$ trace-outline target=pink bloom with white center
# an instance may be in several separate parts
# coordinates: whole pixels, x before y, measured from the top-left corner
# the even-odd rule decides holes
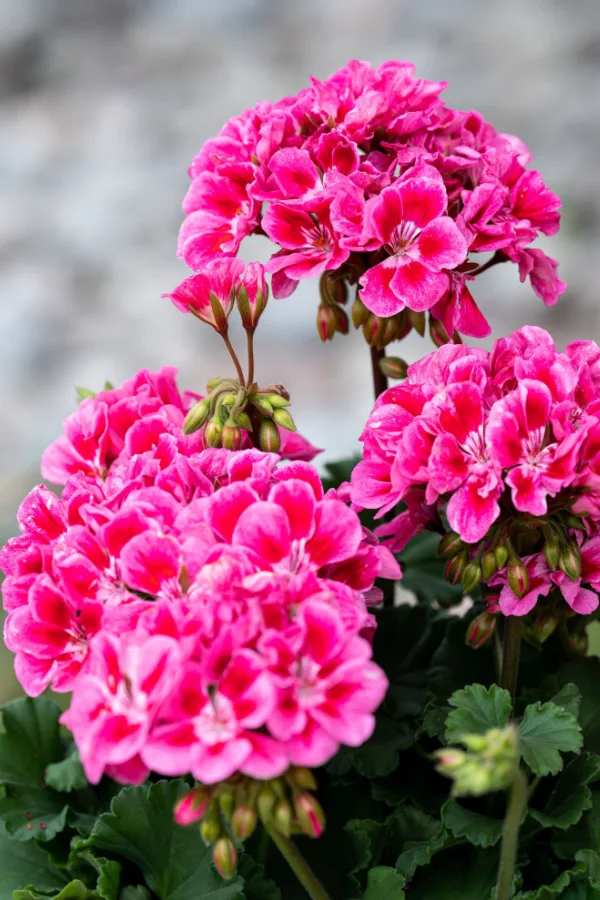
[[[429,166],[424,166],[404,179],[400,179],[366,205],[366,234],[371,239],[376,239],[391,255],[368,271],[361,277],[361,298],[369,310],[380,316],[390,316],[407,307],[416,311],[429,310],[448,290],[448,275],[444,270],[455,268],[466,259],[467,243],[454,222],[446,213],[448,201],[443,179],[437,171]]]

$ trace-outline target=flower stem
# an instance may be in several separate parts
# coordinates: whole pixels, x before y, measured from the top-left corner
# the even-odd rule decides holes
[[[469,273],[470,277],[475,277],[490,268],[499,263],[506,261],[508,258],[504,252],[498,249],[488,261]]]
[[[513,705],[517,689],[523,622],[520,616],[506,616],[504,622],[503,656],[500,682],[501,686],[509,691]]]
[[[515,866],[517,856],[519,828],[527,805],[527,781],[522,769],[517,765],[515,771],[514,779],[510,789],[507,811],[504,822],[498,877],[494,900],[510,900],[513,894],[513,882]]]
[[[380,360],[385,357],[385,350],[380,350],[373,346],[372,345],[371,350],[372,374],[375,397],[376,400],[388,387],[388,382],[386,377],[381,370],[379,364]]]
[[[253,344],[254,333],[250,331],[246,331],[247,339],[247,348],[248,370],[248,376],[247,381],[248,385],[252,384],[254,380],[254,371],[255,367],[254,352],[254,342]]]
[[[264,822],[264,827],[275,844],[306,891],[311,900],[331,900],[324,888],[300,852],[297,846],[290,838],[286,837],[270,825]]]
[[[245,386],[245,381],[243,371],[239,360],[227,333],[221,335],[236,369],[240,385]]]

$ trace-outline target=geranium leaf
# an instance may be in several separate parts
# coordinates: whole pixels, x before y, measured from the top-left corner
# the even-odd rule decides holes
[[[204,844],[196,827],[183,828],[175,824],[173,817],[174,804],[185,789],[182,781],[160,781],[150,786],[130,787],[124,789],[113,800],[110,812],[100,816],[89,840],[95,847],[128,860],[139,868],[152,892],[162,900],[198,900],[203,897],[212,900],[243,900],[243,882],[239,876],[226,883],[222,880],[211,864],[211,851]]]
[[[245,900],[282,900],[282,894],[275,882],[265,876],[264,867],[256,862],[247,853],[243,853],[240,860],[238,871],[244,882],[244,896]],[[120,900],[124,900],[121,896]]]
[[[600,659],[596,657],[588,657],[573,661],[561,669],[558,675],[558,680],[561,685],[572,683],[576,684],[581,694],[581,700],[578,721],[582,729],[585,749],[594,753],[600,753],[600,695],[598,689],[600,682]]]
[[[12,900],[13,892],[30,884],[34,880],[38,890],[51,893],[60,891],[69,882],[69,878],[63,870],[52,866],[47,854],[33,841],[25,843],[11,839],[6,832],[4,827],[0,825],[0,900]]]
[[[496,848],[486,850],[469,847],[453,851],[452,862],[445,858],[445,853],[439,854],[427,868],[419,869],[410,885],[409,900],[491,900],[497,876],[498,862],[498,852]]]
[[[509,692],[493,684],[489,689],[480,684],[473,684],[462,690],[454,692],[449,699],[449,705],[455,708],[447,716],[445,738],[448,743],[458,743],[464,734],[482,733],[492,728],[503,728],[508,722],[511,710],[511,701]]]
[[[406,895],[403,889],[406,880],[395,870],[389,867],[380,866],[370,870],[368,874],[367,887],[363,895],[363,900],[405,900]]]
[[[415,808],[408,806],[402,806],[397,811],[400,832],[403,841],[401,853],[396,862],[396,867],[401,874],[408,879],[412,878],[417,868],[428,864],[435,853],[443,847],[446,840],[446,835],[441,822]]]
[[[523,719],[519,727],[520,745],[522,757],[533,773],[539,776],[558,773],[564,764],[560,752],[579,752],[584,742],[579,725],[572,715],[553,703],[542,704],[538,702],[526,707]]]
[[[453,799],[449,799],[442,809],[442,821],[447,830],[456,837],[464,837],[475,846],[486,848],[494,846],[500,839],[503,827],[503,820],[494,819],[468,809]]]
[[[557,857],[565,860],[574,859],[578,850],[583,847],[600,847],[600,788],[591,789],[591,805],[578,822],[563,831],[559,831],[552,840],[552,848]]]
[[[57,763],[52,763],[47,767],[45,775],[45,781],[48,786],[59,792],[68,792],[85,789],[88,785],[82,765],[80,761],[78,752],[74,749],[67,758]]]
[[[531,807],[529,811],[530,816],[545,827],[553,827],[564,829],[577,823],[581,818],[584,812],[591,807],[592,801],[591,793],[588,784],[597,778],[600,773],[600,757],[584,754],[570,761],[558,779],[542,810]]]
[[[572,683],[568,683],[557,693],[551,698],[550,702],[560,707],[568,713],[569,713],[577,720],[579,715],[581,699],[581,693],[576,685]]]

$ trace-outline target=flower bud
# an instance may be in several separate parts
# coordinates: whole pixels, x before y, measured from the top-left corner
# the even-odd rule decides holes
[[[317,790],[317,783],[313,773],[309,768],[297,766],[289,769],[287,775],[292,784],[304,790]]]
[[[336,318],[336,331],[341,334],[346,335],[349,331],[349,321],[347,313],[339,306],[333,307]]]
[[[199,787],[191,790],[182,797],[175,806],[174,813],[174,818],[177,824],[184,826],[194,823],[202,818],[211,800],[211,794],[209,790],[203,787]]]
[[[203,840],[207,845],[213,844],[218,838],[222,831],[219,812],[215,803],[208,808],[200,825],[200,833]]]
[[[568,514],[565,520],[565,523],[568,528],[581,531],[585,533],[586,531],[586,527],[581,518],[578,516],[572,514]]]
[[[297,431],[293,418],[287,409],[279,408],[274,410],[273,417],[274,421],[281,427],[293,432]]]
[[[558,566],[572,581],[576,581],[580,578],[581,572],[581,556],[579,548],[575,541],[570,541],[560,554]]]
[[[584,632],[571,636],[570,641],[572,648],[578,655],[587,656],[589,648],[589,640],[587,634]]]
[[[260,426],[259,437],[259,448],[265,452],[271,452],[276,453],[280,450],[281,438],[277,426],[271,419],[264,419]]]
[[[255,810],[247,806],[242,806],[235,809],[231,818],[231,826],[233,835],[237,840],[244,841],[251,837],[255,830],[258,821],[258,817]]]
[[[213,860],[219,874],[225,879],[230,879],[236,874],[237,868],[237,852],[233,843],[229,837],[220,837],[216,842],[213,848]]]
[[[324,272],[321,276],[319,284],[320,295],[324,303],[335,304],[344,304],[347,300],[347,287],[344,279],[336,276],[335,272],[329,270]]]
[[[435,318],[430,313],[429,320],[429,330],[430,336],[434,344],[439,348],[450,341],[450,336],[440,320]]]
[[[468,557],[466,549],[462,551],[450,559],[448,561],[445,568],[445,578],[455,586],[461,580],[463,571],[468,561]]]
[[[437,549],[437,556],[448,558],[454,556],[466,546],[458,534],[454,532],[448,532],[441,540]]]
[[[529,577],[527,569],[524,563],[516,556],[513,561],[509,562],[507,570],[507,580],[510,588],[515,596],[520,599],[526,594],[529,588]]]
[[[363,334],[366,341],[370,346],[376,346],[385,326],[385,319],[376,316],[370,312],[368,318],[363,326]]]
[[[357,329],[364,325],[369,316],[369,311],[362,301],[357,297],[352,305],[351,316],[354,327]]]
[[[246,431],[252,431],[252,424],[250,418],[247,413],[242,411],[236,414],[236,421],[238,426]]]
[[[270,786],[265,786],[259,790],[256,802],[259,816],[264,821],[270,821],[272,817],[276,801],[276,796],[273,790]]]
[[[278,831],[285,836],[289,837],[291,833],[293,821],[293,813],[291,803],[286,799],[281,799],[276,804],[273,815],[273,822]]]
[[[183,430],[184,434],[188,435],[200,429],[206,422],[210,414],[210,408],[211,404],[209,399],[203,399],[197,403],[191,408],[186,417],[183,424]]]
[[[377,338],[377,345],[378,349],[383,349],[391,343],[397,338],[399,331],[399,324],[396,317],[385,318],[383,327]]]
[[[325,815],[320,805],[314,796],[307,792],[302,792],[295,795],[294,800],[294,808],[299,825],[303,833],[310,837],[318,838],[322,833],[325,827]]]
[[[560,543],[557,538],[552,538],[544,543],[544,555],[548,564],[554,573],[558,567],[558,564],[560,560]]]
[[[241,429],[233,419],[229,418],[222,429],[221,440],[221,446],[225,449],[234,451],[241,449],[243,437]]]
[[[247,265],[241,284],[237,291],[237,304],[244,329],[250,333],[254,331],[267,304],[268,294],[268,288],[266,284],[264,268],[262,264],[254,262]]]
[[[267,416],[272,417],[274,410],[272,405],[269,400],[264,397],[259,395],[252,398],[252,404],[258,408],[262,413],[262,414]]]
[[[400,380],[406,378],[408,365],[405,361],[400,358],[394,357],[384,357],[379,360],[379,366],[382,373],[387,377],[396,380]]]
[[[555,614],[551,612],[543,612],[533,616],[527,626],[528,630],[535,642],[542,644],[553,634],[557,626],[557,618]]]
[[[482,577],[482,570],[480,564],[475,561],[472,561],[467,564],[464,569],[461,576],[462,583],[464,594],[469,594],[478,587]]]
[[[226,820],[230,820],[234,809],[234,792],[228,785],[220,790],[217,796],[219,806],[223,815]]]
[[[484,612],[474,618],[469,625],[465,637],[465,643],[475,649],[479,649],[492,637],[496,630],[497,624],[497,616]]]
[[[221,442],[222,426],[218,419],[215,418],[211,419],[206,427],[204,434],[204,443],[207,448],[217,448],[221,446]]]
[[[269,394],[266,398],[271,407],[276,408],[284,408],[290,405],[290,400],[282,395],[276,394]]]
[[[452,748],[446,748],[446,749],[435,751],[435,755],[439,762],[437,769],[441,774],[448,775],[459,769],[465,762],[467,755],[464,751]]]
[[[409,310],[408,315],[411,325],[420,336],[424,338],[426,323],[425,313],[421,311],[419,312],[413,310]]]
[[[487,552],[482,555],[482,580],[487,583],[496,573],[498,569],[498,566],[495,554],[492,550]]]
[[[502,569],[506,565],[508,558],[508,550],[504,544],[500,544],[494,548],[494,553],[498,569]]]
[[[335,309],[329,305],[322,304],[318,307],[317,316],[317,329],[320,339],[324,342],[332,340],[337,329],[337,318]]]

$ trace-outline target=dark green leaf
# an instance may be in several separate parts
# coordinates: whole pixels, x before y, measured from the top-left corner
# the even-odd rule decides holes
[[[560,873],[552,883],[544,885],[532,890],[520,892],[516,895],[515,900],[555,900],[559,897],[563,900],[600,900],[600,857],[594,852],[590,850],[581,850],[576,855],[576,864],[571,868]]]
[[[576,824],[563,831],[559,831],[552,840],[552,847],[556,855],[561,859],[567,860],[574,859],[577,852],[582,848],[591,848],[600,847],[600,787],[591,790],[591,805],[589,809]]]
[[[592,806],[591,791],[587,785],[600,775],[600,757],[590,755],[585,753],[571,760],[559,777],[549,797],[542,810],[531,807],[529,811],[530,816],[543,826],[564,829],[577,823],[581,818],[584,812]]]
[[[68,792],[85,789],[88,785],[88,783],[80,761],[78,752],[74,749],[67,758],[59,762],[50,764],[46,770],[45,781],[48,786],[59,792]]]
[[[581,701],[578,721],[583,733],[584,743],[584,749],[594,753],[600,753],[600,693],[598,689],[600,682],[600,660],[596,657],[588,657],[573,661],[561,669],[558,675],[559,684],[564,685],[575,682],[581,694]]]
[[[489,689],[480,684],[475,684],[453,693],[448,702],[454,709],[449,713],[446,723],[446,729],[445,738],[448,743],[458,743],[464,734],[482,733],[492,728],[503,728],[508,722],[511,710],[511,701],[509,692],[493,684]]]
[[[121,892],[119,896],[119,900],[150,900],[150,894],[147,888],[141,885],[136,885],[134,886],[126,886]]]
[[[553,703],[542,704],[538,702],[527,706],[519,729],[521,754],[525,762],[534,774],[541,776],[558,773],[562,768],[563,764],[560,752],[578,752],[582,747],[583,739],[579,725],[572,715]]]
[[[574,684],[568,683],[557,693],[551,698],[551,702],[557,706],[562,707],[565,711],[569,713],[577,720],[579,715],[581,699],[581,694],[578,687]]]
[[[34,881],[39,891],[49,892],[58,891],[70,880],[62,871],[52,866],[46,853],[33,842],[24,843],[11,839],[7,834],[2,826],[0,826],[0,900],[11,900],[14,891],[22,888]]]
[[[131,787],[123,789],[113,800],[110,813],[101,815],[91,835],[91,843],[98,848],[131,861],[140,869],[150,889],[162,900],[198,900],[203,897],[212,900],[241,900],[243,884],[239,876],[225,883],[211,866],[211,851],[203,844],[197,827],[182,828],[173,822],[173,807],[186,786],[180,781],[162,781],[150,786]]]
[[[441,706],[445,704],[449,695],[456,690],[462,689],[466,684],[475,683],[490,684],[495,681],[495,670],[491,648],[487,646],[477,650],[465,645],[465,634],[469,623],[475,612],[474,610],[463,617],[452,616],[442,623],[445,628],[445,634],[432,656],[429,671],[429,686]]]
[[[362,900],[405,900],[406,895],[403,889],[405,881],[393,868],[381,866],[371,869],[368,874],[367,887]]]
[[[423,719],[422,730],[430,737],[442,738],[445,732],[447,719],[449,713],[448,709],[442,709],[434,704],[430,704],[425,711]]]
[[[449,799],[442,810],[442,821],[447,830],[456,837],[464,837],[475,846],[486,848],[494,846],[499,840],[502,834],[503,820],[495,819],[468,809],[453,799]]]
[[[369,740],[358,749],[343,747],[329,764],[328,768],[331,773],[337,776],[343,776],[353,768],[360,774],[370,779],[389,774],[397,768],[399,761],[399,751],[407,748],[414,743],[414,733],[406,726],[391,719],[380,713],[377,717],[375,731]]]
[[[245,900],[282,900],[282,894],[275,882],[265,876],[264,867],[253,860],[247,853],[241,855],[238,871],[244,882],[244,896]],[[120,900],[124,900],[121,896]]]
[[[403,839],[402,850],[396,864],[397,869],[406,878],[410,880],[418,867],[427,865],[435,853],[443,847],[446,839],[446,834],[442,826],[441,822],[415,808],[408,806],[401,806],[397,811],[400,831]]]
[[[452,850],[452,861],[448,860],[446,852],[439,854],[427,868],[418,870],[415,879],[410,882],[409,900],[490,900],[496,883],[498,863],[498,853],[496,848],[485,850],[469,847]]]
[[[419,597],[430,603],[434,600],[444,607],[460,602],[463,594],[461,585],[452,585],[445,577],[444,572],[446,561],[437,558],[436,554],[440,539],[440,535],[425,531],[412,539],[398,556],[402,565],[403,573],[402,587],[413,592]]]

